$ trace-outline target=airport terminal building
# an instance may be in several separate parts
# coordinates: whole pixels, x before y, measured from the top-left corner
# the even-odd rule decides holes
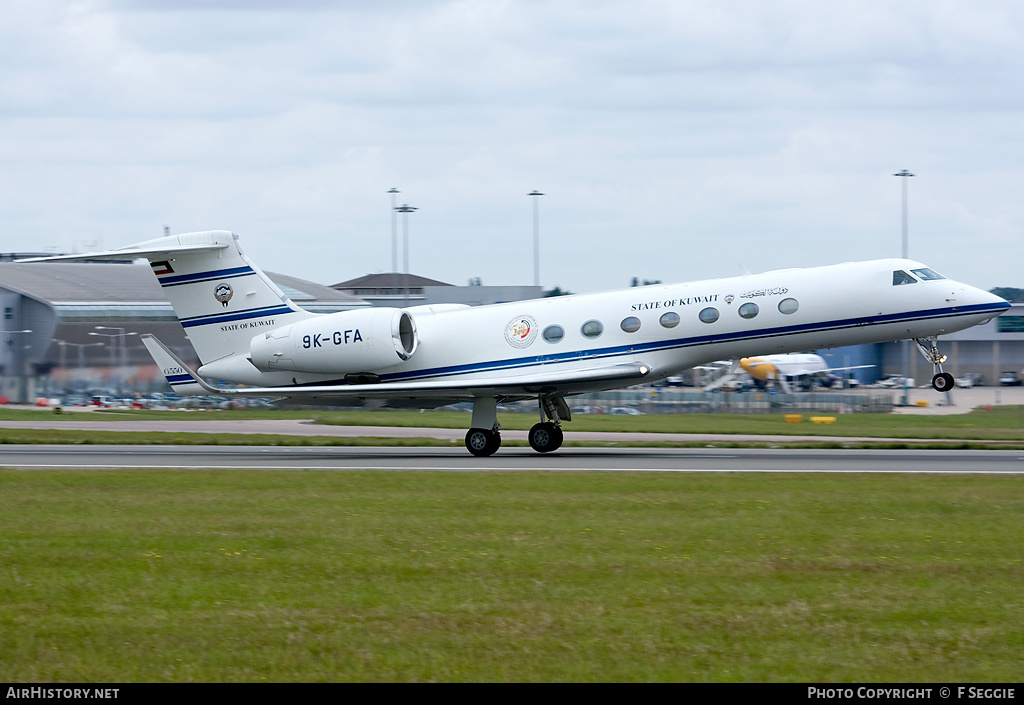
[[[0,328],[0,396],[12,402],[31,402],[40,397],[81,396],[101,390],[118,395],[170,390],[138,337],[152,332],[189,365],[198,366],[198,360],[148,264],[130,264],[101,262],[28,264],[8,261],[14,257],[0,254],[0,300],[4,312]],[[330,313],[383,305],[399,306],[438,303],[462,303],[474,305],[540,297],[540,287],[459,287],[416,277],[400,283],[395,274],[376,275],[329,286],[266,271],[275,284],[298,305],[316,313]],[[939,338],[939,349],[949,357],[943,368],[958,378],[968,374],[979,376],[982,384],[995,386],[1006,372],[1024,378],[1024,304],[1017,304],[989,323]],[[818,351],[834,367],[871,366],[851,373],[863,384],[891,375],[904,374],[904,345],[894,342]],[[910,343],[909,374],[919,385],[931,381],[931,367]]]
[[[381,273],[367,275],[331,285],[335,289],[367,301],[375,306],[389,306],[400,307],[436,304],[463,304],[473,306],[540,298],[544,295],[541,286],[486,286],[481,284],[479,279],[472,280],[468,286],[457,286],[415,275],[400,273]]]

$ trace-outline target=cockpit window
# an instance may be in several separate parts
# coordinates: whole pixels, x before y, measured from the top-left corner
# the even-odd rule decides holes
[[[901,270],[897,270],[893,272],[893,284],[894,286],[917,283],[919,281],[905,271]]]
[[[945,277],[929,268],[924,268],[918,269],[911,270],[912,273],[924,281],[945,279]]]

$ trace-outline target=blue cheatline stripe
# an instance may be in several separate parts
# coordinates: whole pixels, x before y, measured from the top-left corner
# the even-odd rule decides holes
[[[242,311],[220,314],[210,314],[183,319],[179,319],[181,324],[185,328],[207,325],[221,324],[229,322],[260,318],[269,316],[290,314],[297,311],[286,305],[275,305]]]
[[[186,374],[178,374],[174,375],[166,376],[168,383],[173,386],[178,384],[195,383],[195,380],[190,376]]]
[[[192,274],[171,276],[167,277],[158,277],[159,283],[163,286],[174,286],[183,284],[198,283],[206,281],[234,278],[250,274],[254,274],[254,270],[249,266],[239,267]]]
[[[951,318],[990,312],[997,315],[1009,307],[1001,304],[983,304],[972,306],[944,308],[860,318],[855,318],[731,333],[656,341],[591,350],[579,350],[563,353],[499,360],[380,375],[381,382],[422,381],[480,372],[530,368],[546,364],[567,362],[579,359],[595,360],[634,355],[642,353],[687,348],[708,344],[782,337],[811,332],[824,332],[919,320],[925,318]],[[320,386],[334,384],[345,384],[343,380],[308,383],[298,386]]]

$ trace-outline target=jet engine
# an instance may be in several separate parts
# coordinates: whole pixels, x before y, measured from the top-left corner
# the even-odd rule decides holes
[[[410,359],[417,347],[416,327],[412,317],[406,310],[393,308],[373,308],[315,316],[256,336],[250,342],[251,362],[262,371],[290,371],[331,374],[344,374],[368,372],[391,367]]]

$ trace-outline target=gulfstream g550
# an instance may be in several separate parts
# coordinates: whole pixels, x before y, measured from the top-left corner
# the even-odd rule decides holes
[[[504,400],[538,399],[541,419],[528,433],[531,447],[548,453],[562,445],[561,422],[571,420],[565,396],[653,381],[716,360],[913,338],[934,369],[933,388],[946,392],[953,384],[952,375],[942,372],[936,337],[988,321],[1010,307],[1006,301],[979,289],[947,279],[918,261],[891,259],[776,271],[737,277],[474,307],[455,305],[380,308],[316,315],[295,305],[246,257],[234,233],[211,231],[164,237],[109,252],[46,258],[42,261],[111,257],[148,259],[203,365],[194,372],[155,338],[144,334],[143,341],[176,393],[313,399],[400,400],[406,405],[429,407],[457,400],[472,401],[473,414],[465,445],[474,455],[492,455],[501,445],[496,405]],[[206,378],[229,381],[246,387],[213,388]]]

